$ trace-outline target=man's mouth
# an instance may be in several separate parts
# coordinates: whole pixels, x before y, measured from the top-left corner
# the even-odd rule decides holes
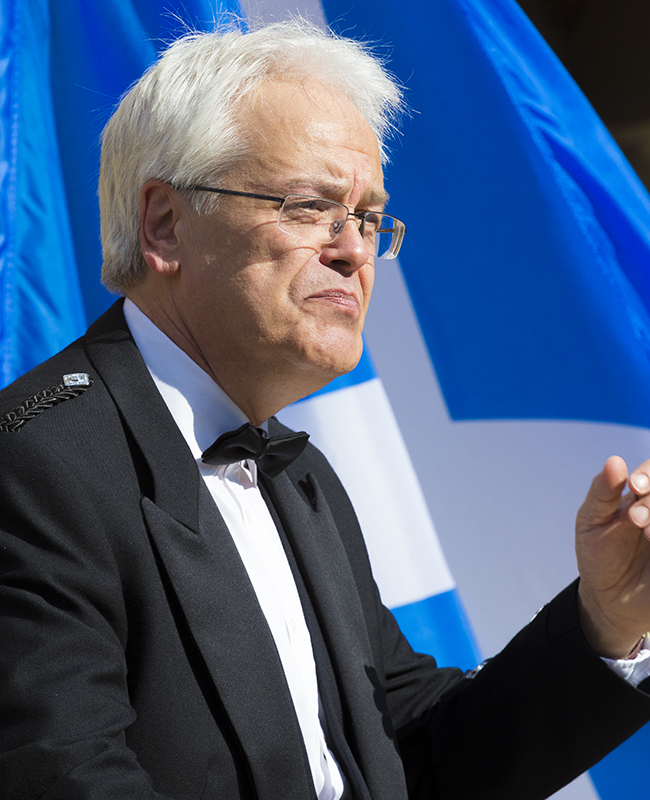
[[[355,293],[337,289],[327,289],[315,293],[306,299],[324,300],[340,306],[342,308],[346,308],[358,312],[360,309],[360,303]]]

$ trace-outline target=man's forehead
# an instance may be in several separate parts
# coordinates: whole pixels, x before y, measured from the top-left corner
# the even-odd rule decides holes
[[[351,198],[353,203],[382,209],[388,198],[384,190],[379,145],[370,125],[350,99],[334,88],[313,81],[298,87],[286,82],[266,82],[242,111],[242,120],[248,140],[247,154],[239,164],[250,190],[270,194],[301,194],[322,196],[344,202]]]
[[[379,146],[375,135],[366,119],[358,108],[343,91],[314,79],[306,81],[297,85],[289,79],[266,81],[243,99],[239,107],[238,116],[248,130],[249,135],[275,145],[280,140],[290,139],[292,148],[331,142],[333,132],[342,146],[349,144],[353,147],[356,140],[369,134],[377,147]],[[340,132],[338,138],[335,131],[338,126]]]

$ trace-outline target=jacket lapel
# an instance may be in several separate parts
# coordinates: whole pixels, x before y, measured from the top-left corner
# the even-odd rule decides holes
[[[180,524],[147,498],[142,501],[143,513],[153,541],[204,661],[213,679],[220,701],[232,723],[246,757],[259,800],[276,800],[280,797],[298,800],[313,797],[314,791],[302,737],[275,644],[235,545],[206,488],[202,484],[198,533]]]
[[[392,800],[406,796],[402,765],[394,745],[386,731],[387,710],[382,707],[383,693],[373,661],[361,604],[353,574],[331,511],[314,475],[308,472],[302,482],[307,490],[305,496],[299,493],[285,472],[267,483],[271,497],[281,517],[317,614],[336,674],[343,704],[352,723],[348,728],[348,735],[354,737],[354,742],[350,742],[373,800]]]
[[[149,469],[146,478],[140,474],[143,489],[162,509],[196,532],[198,524],[198,475],[190,451],[154,383],[132,338],[122,312],[122,301],[118,301],[111,309],[91,326],[85,338],[85,347],[90,360],[103,380],[122,418],[124,426],[141,455],[140,462],[145,462]]]
[[[235,545],[202,479],[190,451],[152,381],[117,304],[90,329],[85,341],[89,358],[106,385],[147,468],[151,492],[145,492],[141,504],[150,539],[212,679],[219,698],[241,744],[259,800],[304,800],[315,795],[301,733],[275,644]]]

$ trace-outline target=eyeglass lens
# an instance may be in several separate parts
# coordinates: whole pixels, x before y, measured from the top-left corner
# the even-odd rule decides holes
[[[345,206],[323,198],[300,196],[287,196],[281,208],[278,221],[280,229],[294,236],[320,244],[330,244],[340,234],[347,219]],[[360,220],[354,219],[355,223],[363,229],[363,237],[369,250],[379,257],[395,258],[403,236],[401,223],[390,216],[379,213],[367,214],[363,226]]]

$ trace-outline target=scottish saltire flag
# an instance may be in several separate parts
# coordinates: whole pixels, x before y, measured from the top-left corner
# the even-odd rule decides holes
[[[274,19],[296,10],[379,45],[407,90],[412,113],[394,147],[387,178],[392,211],[406,221],[408,232],[400,263],[379,263],[367,329],[368,356],[349,377],[284,412],[285,422],[309,430],[342,477],[361,518],[382,595],[415,645],[463,667],[499,649],[541,604],[575,577],[572,543],[573,519],[591,478],[614,451],[636,465],[650,453],[648,283],[650,204],[645,192],[579,91],[512,0],[415,0],[397,7],[386,0],[303,0],[241,0],[248,18]],[[241,10],[233,0],[0,0],[0,199],[0,263],[2,382],[7,382],[72,339],[112,301],[98,285],[100,262],[96,192],[99,134],[122,92],[154,58],[161,45],[188,24],[209,28],[218,12]],[[650,736],[644,731],[559,795],[565,800],[610,800],[647,793],[643,769]],[[460,596],[475,633],[475,642],[461,607]]]

